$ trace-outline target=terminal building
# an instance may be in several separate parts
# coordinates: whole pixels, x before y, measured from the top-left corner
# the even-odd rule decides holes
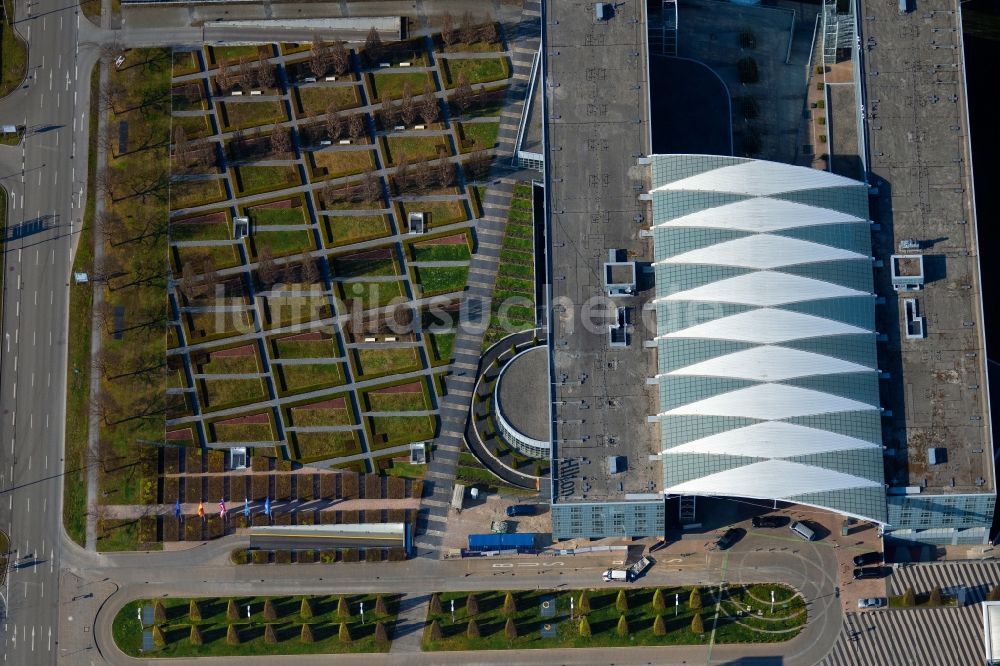
[[[941,215],[963,220],[964,249],[926,250],[955,230],[910,215],[870,184],[809,167],[718,155],[651,155],[647,47],[641,8],[625,4],[613,20],[598,21],[578,8],[548,4],[539,81],[545,81],[543,133],[548,301],[548,442],[532,416],[525,445],[551,456],[552,531],[554,539],[660,536],[672,525],[698,522],[698,498],[739,498],[796,503],[875,524],[890,539],[936,544],[987,543],[997,501],[974,209],[971,200],[940,203]]]

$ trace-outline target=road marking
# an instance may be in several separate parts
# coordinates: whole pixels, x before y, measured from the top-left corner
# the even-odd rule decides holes
[[[536,567],[540,566],[540,564],[536,562],[537,563],[518,563],[517,566],[520,567]]]
[[[53,73],[50,69],[49,74],[49,88],[50,92],[52,90],[53,82]]]
[[[55,171],[54,174],[54,185],[57,184],[58,180],[58,171]]]
[[[57,94],[57,107],[58,109],[61,105],[61,95],[59,94]]]
[[[51,627],[49,627],[48,630],[48,651],[51,651]]]
[[[29,513],[30,513],[30,497],[26,498],[26,512]]]
[[[40,251],[38,250],[36,250],[36,258],[35,265],[37,266],[39,263],[39,257]]]
[[[493,563],[492,566],[494,568],[513,568],[513,564],[511,563]]]

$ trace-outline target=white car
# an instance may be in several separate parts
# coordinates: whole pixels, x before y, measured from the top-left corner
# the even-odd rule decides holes
[[[862,598],[858,600],[858,609],[875,608],[885,607],[886,603],[886,598]]]

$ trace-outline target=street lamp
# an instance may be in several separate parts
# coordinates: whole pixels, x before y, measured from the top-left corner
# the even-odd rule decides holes
[[[365,623],[364,618],[364,605],[363,601],[360,602],[360,613],[362,621],[362,625],[363,624]]]
[[[679,593],[675,593],[675,617],[677,617],[679,610]]]
[[[775,590],[772,589],[770,593],[771,599],[771,613],[773,616],[773,609],[775,601]]]
[[[451,599],[450,607],[452,619],[452,623],[454,624],[455,622],[455,610],[454,599]]]

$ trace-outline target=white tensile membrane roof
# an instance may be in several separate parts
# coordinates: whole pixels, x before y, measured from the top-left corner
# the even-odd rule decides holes
[[[793,500],[880,522],[885,522],[875,333],[872,322],[876,297],[868,271],[872,256],[859,224],[868,224],[866,185],[828,172],[784,164],[715,156],[654,156],[653,221],[654,263],[665,280],[657,282],[659,373],[665,493]],[[747,197],[732,203],[733,194]]]

